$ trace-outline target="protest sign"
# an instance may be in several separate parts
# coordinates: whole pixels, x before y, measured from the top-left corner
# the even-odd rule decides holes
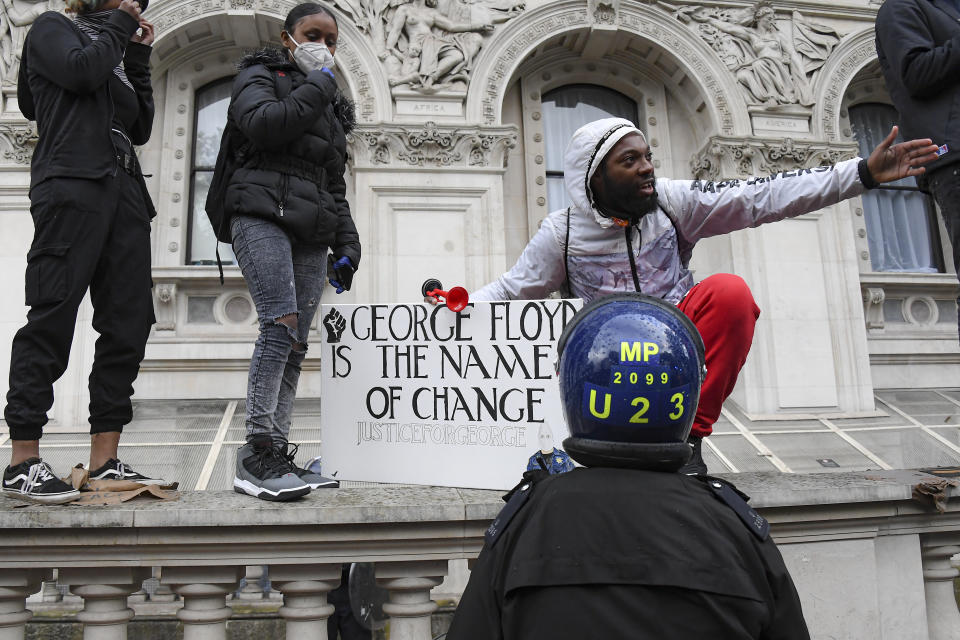
[[[323,305],[321,315],[323,327],[321,405],[323,472],[338,479],[478,488],[507,489],[516,484],[532,456],[551,438],[557,449],[568,434],[563,418],[555,372],[555,347],[563,329],[583,303],[579,299],[472,303],[458,313],[440,305],[415,304]]]

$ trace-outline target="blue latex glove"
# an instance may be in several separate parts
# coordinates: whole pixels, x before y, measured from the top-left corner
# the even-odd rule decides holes
[[[335,261],[332,254],[328,254],[328,279],[330,284],[336,288],[336,293],[340,294],[350,289],[355,268],[349,258],[345,256],[341,257]]]
[[[320,71],[324,73],[335,79],[335,76],[332,70],[326,67],[322,67]]]

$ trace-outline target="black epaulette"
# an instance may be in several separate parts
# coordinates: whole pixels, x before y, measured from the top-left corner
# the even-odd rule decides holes
[[[759,540],[764,541],[769,537],[770,526],[767,520],[760,515],[747,504],[748,497],[726,481],[710,476],[700,476],[699,479],[703,480],[717,498],[734,510],[747,527]]]
[[[547,472],[539,470],[525,472],[522,480],[502,498],[508,503],[504,506],[485,532],[485,546],[492,548],[506,529],[511,521],[530,497],[534,484],[545,477],[550,476]]]

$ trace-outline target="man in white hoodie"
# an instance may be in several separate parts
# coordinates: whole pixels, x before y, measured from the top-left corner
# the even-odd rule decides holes
[[[732,391],[751,346],[755,322],[760,312],[746,283],[738,276],[718,273],[696,284],[688,266],[694,244],[701,239],[808,213],[861,194],[867,188],[925,171],[919,166],[937,158],[931,140],[915,140],[895,145],[896,129],[865,159],[854,159],[836,164],[748,179],[709,182],[655,178],[652,155],[642,132],[626,119],[610,118],[588,123],[576,131],[564,155],[565,184],[574,205],[548,215],[515,264],[506,274],[470,295],[471,301],[543,299],[556,290],[588,302],[598,297],[626,291],[640,291],[677,305],[696,325],[706,346],[706,375],[690,439],[695,453],[683,473],[706,473],[700,450],[702,438],[709,435],[725,400]]]

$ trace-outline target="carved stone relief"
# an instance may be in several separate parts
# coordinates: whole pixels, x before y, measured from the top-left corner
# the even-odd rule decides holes
[[[3,0],[0,9],[0,74],[1,84],[9,86],[16,84],[23,43],[30,26],[40,14],[50,9],[58,10],[63,7],[60,0]]]
[[[863,39],[862,43],[842,58],[835,71],[830,74],[828,87],[824,95],[822,124],[825,138],[832,140],[838,139],[837,128],[837,113],[842,102],[844,91],[857,71],[869,60],[876,58],[876,51],[872,29]]]
[[[741,86],[748,103],[770,109],[778,109],[785,105],[811,106],[814,102],[812,87],[814,77],[840,39],[840,35],[830,27],[810,21],[796,11],[792,13],[789,27],[785,28],[778,22],[773,8],[768,0],[761,0],[752,6],[739,9],[724,9],[699,6],[685,6],[674,9],[675,17],[697,31],[734,74]]]
[[[523,0],[334,0],[335,6],[351,17],[358,28],[368,37],[384,64],[391,87],[402,86],[426,94],[443,90],[464,91],[470,76],[473,61],[483,45],[486,36],[493,32],[497,24],[503,23],[518,15],[524,8]]]
[[[380,127],[358,127],[350,136],[351,149],[357,157],[357,162],[368,166],[400,164],[419,167],[431,166],[440,167],[464,166],[469,167],[502,167],[508,150],[516,146],[518,135],[516,127],[483,128],[475,127],[461,128],[440,126],[433,122],[427,122],[421,127],[407,127],[388,125]]]
[[[0,125],[0,151],[5,162],[29,166],[37,140],[37,133],[34,123],[27,122],[13,123],[3,121]]]
[[[857,156],[856,144],[831,144],[820,142],[796,141],[792,139],[732,138],[713,136],[691,162],[691,172],[699,180],[717,180],[723,178],[745,178],[755,175],[766,175],[832,164]]]

